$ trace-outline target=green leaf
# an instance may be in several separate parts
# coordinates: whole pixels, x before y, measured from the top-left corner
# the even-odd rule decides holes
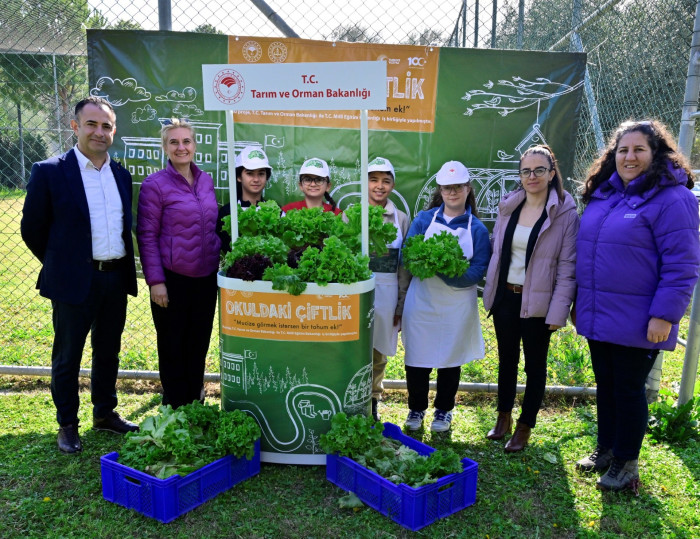
[[[160,406],[158,415],[147,417],[140,425],[140,431],[127,434],[119,458],[120,463],[145,472],[160,478],[166,478],[176,474],[185,475],[229,454],[250,459],[254,456],[255,441],[262,435],[256,420],[239,410],[228,412],[219,409],[218,405],[205,405],[196,401],[175,410],[170,406]]]
[[[421,280],[435,276],[439,273],[451,277],[456,277],[464,274],[469,266],[469,262],[464,258],[462,249],[456,236],[446,231],[442,231],[438,234],[432,236],[426,240],[424,236],[420,234],[412,236],[405,241],[402,251],[403,264],[410,273]]]
[[[360,499],[355,493],[350,492],[346,495],[340,498],[339,499],[339,507],[342,508],[351,508],[351,509],[364,507],[364,503]]]

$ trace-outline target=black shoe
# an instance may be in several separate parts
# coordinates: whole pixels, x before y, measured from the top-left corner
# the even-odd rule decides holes
[[[612,449],[605,449],[598,445],[597,446],[591,455],[583,458],[576,462],[576,469],[582,472],[604,471],[610,466],[613,460],[613,454]]]
[[[374,420],[374,421],[378,422],[380,421],[380,417],[378,414],[378,399],[376,398],[372,398],[371,401],[372,416]]]
[[[76,453],[82,451],[82,445],[79,437],[77,425],[68,425],[61,427],[59,427],[57,441],[59,450],[65,453]]]
[[[93,417],[93,430],[108,431],[120,434],[124,434],[128,432],[135,432],[139,430],[138,425],[125,420],[119,416],[116,412],[112,411],[106,417],[102,418]]]

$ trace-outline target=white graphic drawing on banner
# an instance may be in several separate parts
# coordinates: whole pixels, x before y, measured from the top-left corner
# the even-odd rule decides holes
[[[176,90],[170,90],[164,95],[155,96],[155,100],[159,102],[180,102],[189,103],[194,102],[197,96],[197,91],[192,87],[186,87],[180,92]]]
[[[483,85],[486,90],[478,89],[468,90],[461,99],[471,103],[463,115],[471,116],[477,112],[491,110],[496,111],[500,116],[505,117],[514,112],[526,109],[532,106],[536,106],[536,117],[531,129],[515,148],[513,153],[500,149],[496,153],[496,162],[512,165],[507,168],[468,168],[480,219],[485,222],[495,222],[498,212],[498,204],[503,196],[517,187],[519,180],[517,168],[522,153],[532,144],[548,144],[540,128],[540,107],[543,102],[571,93],[583,85],[583,80],[573,86],[552,81],[546,78],[540,78],[530,81],[518,76],[513,76],[511,80],[499,80],[496,84],[489,80]],[[434,173],[423,186],[418,196],[414,209],[414,215],[426,207],[430,201],[436,186]]]
[[[135,78],[119,79],[113,79],[107,76],[103,76],[98,79],[94,88],[90,89],[90,95],[107,99],[115,108],[124,105],[129,102],[141,102],[151,100],[151,93],[147,91],[144,87],[139,87]]]
[[[583,80],[573,86],[552,81],[541,77],[531,81],[522,78],[518,76],[513,76],[512,81],[506,80],[499,80],[496,84],[489,80],[484,86],[487,90],[476,89],[467,91],[461,99],[471,103],[463,114],[470,116],[480,109],[489,109],[496,110],[498,114],[504,117],[515,111],[537,105],[539,113],[539,105],[543,101],[559,97],[572,92],[579,88],[583,84]],[[495,85],[503,89],[500,91],[494,89]]]
[[[284,441],[278,438],[264,413],[256,403],[246,399],[239,400],[227,399],[234,407],[250,413],[259,423],[267,443],[279,452],[292,452],[303,446],[308,452],[314,454],[324,452],[318,445],[318,438],[312,429],[307,429],[306,420],[321,420],[328,423],[337,412],[344,411],[349,414],[365,413],[371,393],[372,373],[370,364],[357,371],[346,388],[342,404],[337,394],[326,386],[310,383],[305,367],[300,374],[294,374],[288,366],[283,374],[275,371],[272,366],[266,371],[259,370],[257,365],[258,355],[256,351],[244,350],[242,354],[223,352],[222,357],[222,387],[235,388],[245,394],[285,393],[285,409],[294,433],[292,439]]]

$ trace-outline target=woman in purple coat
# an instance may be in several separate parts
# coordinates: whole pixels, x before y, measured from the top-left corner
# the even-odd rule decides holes
[[[196,139],[193,127],[187,122],[174,119],[161,129],[163,149],[168,158],[166,168],[148,176],[142,183],[138,203],[137,238],[142,269],[150,290],[152,315],[156,329],[160,376],[163,389],[163,404],[169,404],[176,408],[196,400],[203,400],[203,377],[217,299],[217,273],[219,261],[220,241],[216,233],[218,209],[212,178],[195,165]]]
[[[608,471],[598,479],[597,488],[604,490],[638,489],[638,458],[648,420],[645,381],[660,350],[675,349],[679,321],[685,312],[698,276],[700,258],[698,202],[690,190],[694,183],[687,162],[678,151],[667,129],[657,121],[624,122],[614,134],[604,153],[594,164],[584,187],[582,198],[585,205],[577,241],[577,296],[575,307],[577,332],[588,339],[597,387],[597,409],[598,425],[597,446],[591,455],[578,461],[577,468],[582,471]]]

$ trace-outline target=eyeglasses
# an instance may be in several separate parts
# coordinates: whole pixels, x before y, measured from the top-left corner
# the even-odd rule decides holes
[[[468,184],[459,184],[457,185],[440,185],[439,188],[440,192],[445,194],[452,193],[461,193],[466,188]]]
[[[533,172],[536,177],[544,177],[545,173],[551,171],[551,168],[541,167],[537,167],[533,169],[522,169],[518,172],[520,177],[524,179],[528,179]]]
[[[303,176],[300,178],[300,182],[305,185],[309,185],[316,184],[321,185],[329,181],[327,178],[320,177],[316,176]]]

